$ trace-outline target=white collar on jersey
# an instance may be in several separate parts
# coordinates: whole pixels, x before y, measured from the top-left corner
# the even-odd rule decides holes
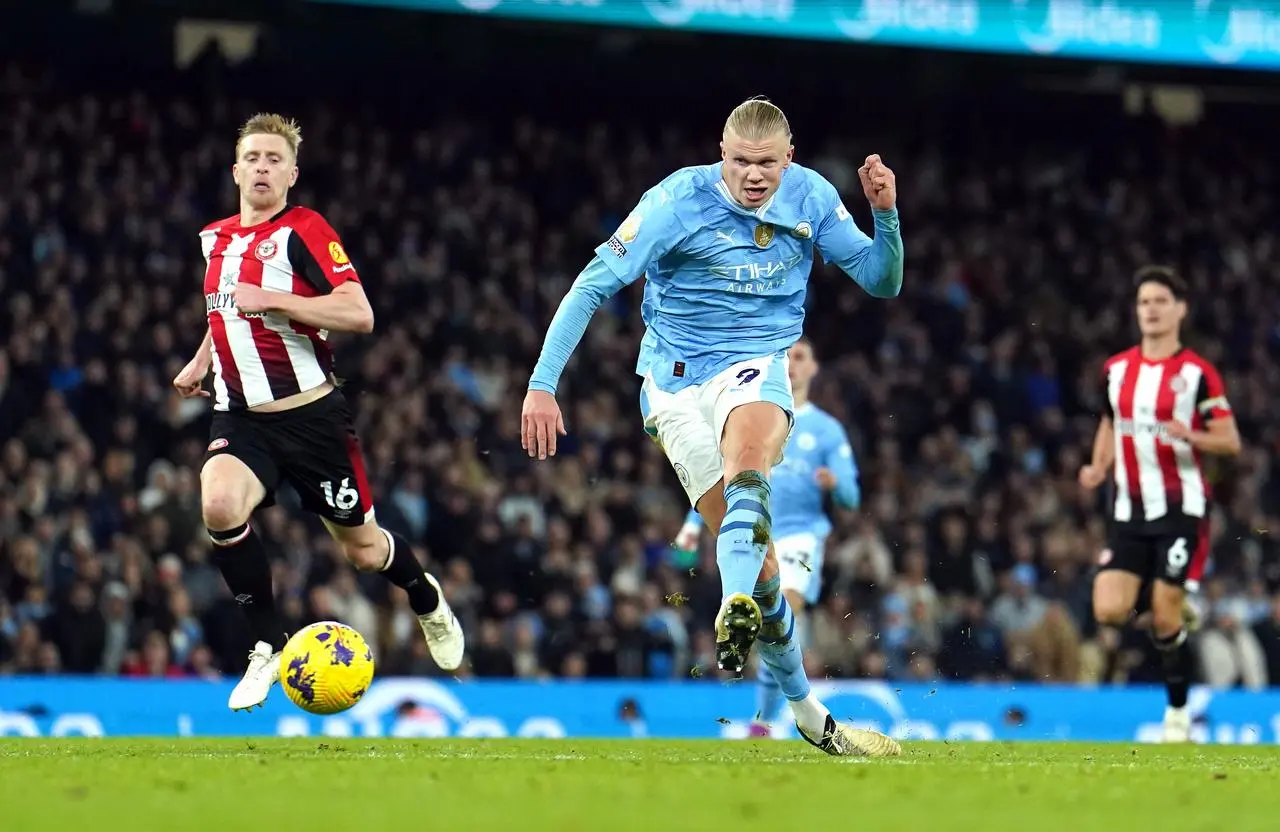
[[[777,198],[777,191],[766,202],[757,209],[751,210],[740,204],[732,195],[723,178],[716,180],[716,190],[728,204],[732,208],[738,212],[753,216],[763,221],[765,214]]]

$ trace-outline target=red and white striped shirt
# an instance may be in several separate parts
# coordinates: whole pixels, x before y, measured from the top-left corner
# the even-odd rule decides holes
[[[1114,474],[1116,489],[1113,518],[1118,522],[1151,521],[1173,514],[1199,518],[1207,517],[1211,491],[1203,471],[1201,454],[1188,443],[1169,439],[1164,424],[1175,419],[1200,432],[1210,420],[1232,414],[1219,373],[1208,361],[1186,347],[1162,361],[1143,357],[1138,346],[1111,357],[1105,364],[1103,373],[1114,430],[1115,454]]]
[[[204,286],[208,321],[212,339],[215,410],[223,411],[250,408],[318,387],[332,377],[333,362],[326,331],[274,314],[243,314],[236,309],[233,293],[240,282],[303,297],[323,296],[345,282],[360,279],[335,232],[318,212],[292,205],[266,221],[250,227],[241,226],[238,215],[212,223],[199,233],[207,265]]]

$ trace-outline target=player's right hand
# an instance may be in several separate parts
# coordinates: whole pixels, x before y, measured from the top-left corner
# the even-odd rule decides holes
[[[554,456],[556,452],[556,436],[567,434],[561,412],[554,396],[548,392],[536,390],[529,390],[523,403],[521,434],[522,447],[526,450],[531,458],[545,459],[549,456]]]
[[[192,359],[173,380],[172,384],[182,398],[209,397],[210,393],[202,388],[203,381],[208,373],[208,366],[201,363],[196,359]]]
[[[1085,489],[1091,491],[1102,485],[1107,476],[1106,470],[1101,467],[1090,464],[1082,467],[1079,473],[1079,484]]]

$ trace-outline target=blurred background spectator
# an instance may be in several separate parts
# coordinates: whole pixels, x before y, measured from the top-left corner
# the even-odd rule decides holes
[[[484,677],[603,676],[706,679],[719,583],[709,546],[687,563],[668,544],[687,508],[662,453],[640,431],[633,364],[639,335],[639,286],[620,293],[596,318],[560,389],[569,432],[555,461],[532,465],[518,445],[519,404],[548,320],[577,272],[646,188],[678,166],[712,161],[724,113],[761,87],[733,82],[749,64],[730,41],[659,42],[663,72],[708,80],[662,102],[599,30],[544,31],[537,39],[451,19],[420,35],[439,49],[385,57],[408,85],[387,84],[388,65],[356,36],[340,63],[317,47],[284,56],[266,43],[255,58],[233,65],[214,48],[185,70],[88,50],[57,57],[34,39],[3,66],[0,192],[0,672],[216,677],[240,673],[250,639],[209,556],[199,510],[198,467],[208,434],[207,401],[178,401],[168,386],[204,333],[198,228],[235,210],[229,171],[236,126],[258,109],[298,116],[305,132],[294,199],[326,214],[359,264],[378,317],[373,337],[334,339],[376,483],[380,521],[409,537],[441,578],[470,636],[469,674]],[[1280,269],[1271,111],[1214,106],[1202,122],[1177,127],[1102,100],[1018,86],[1006,66],[975,65],[959,85],[938,80],[941,56],[889,57],[804,44],[804,72],[785,68],[789,45],[778,42],[768,92],[792,117],[800,159],[834,179],[865,230],[871,227],[851,169],[869,152],[879,152],[898,173],[908,270],[901,298],[876,302],[831,269],[815,269],[807,329],[824,366],[814,397],[850,429],[862,473],[863,511],[837,516],[807,664],[817,677],[1078,682],[1155,680],[1152,652],[1141,635],[1104,645],[1090,620],[1090,571],[1105,541],[1101,505],[1074,486],[1101,404],[1100,360],[1134,341],[1130,273],[1151,260],[1176,264],[1195,288],[1190,341],[1221,368],[1249,450],[1218,476],[1207,628],[1199,640],[1203,679],[1220,686],[1280,684],[1280,548],[1275,539],[1277,423],[1270,407],[1280,386]],[[352,571],[288,491],[257,519],[273,557],[277,591],[290,624],[331,617],[361,629],[375,648],[382,673],[436,674],[402,596]],[[812,77],[884,78],[873,119],[838,118],[811,93]],[[298,35],[310,47],[341,36],[324,28]],[[447,40],[488,46],[484,63]],[[851,88],[850,113],[865,112],[867,97]]]

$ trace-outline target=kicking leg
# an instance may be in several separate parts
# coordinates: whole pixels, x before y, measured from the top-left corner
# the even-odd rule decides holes
[[[760,650],[762,658],[757,678],[756,714],[751,727],[751,735],[756,736],[769,736],[781,719],[784,705],[787,701],[779,681],[767,662],[762,659],[771,650],[762,643]],[[801,654],[800,671],[803,675],[803,655],[807,645],[805,622],[804,602],[799,593],[785,589],[782,593],[795,618],[795,642]],[[766,629],[769,617],[765,612]],[[763,613],[766,605],[761,604]]]
[[[781,698],[789,703],[802,737],[825,752],[837,756],[896,756],[902,752],[899,744],[881,733],[854,728],[836,722],[827,709],[812,692],[803,664],[803,652],[796,639],[797,629],[793,611],[780,587],[778,560],[771,541],[752,590],[753,603],[761,614],[760,648],[759,653],[763,669],[760,676],[768,675]],[[724,500],[719,488],[714,488],[698,501],[697,507],[708,529],[716,529],[724,515]]]
[[[255,642],[245,674],[229,696],[228,705],[232,710],[246,710],[262,704],[279,678],[280,654],[287,638],[275,604],[271,570],[263,544],[250,525],[250,515],[267,494],[265,486],[245,462],[227,453],[208,458],[201,471],[201,499],[203,519],[214,546],[212,557],[234,598],[246,615]]]
[[[357,526],[341,526],[325,518],[326,525],[348,561],[359,570],[367,572],[380,572],[388,581],[404,590],[408,596],[411,607],[417,615],[433,659],[444,671],[456,670],[461,664],[465,647],[463,630],[445,599],[438,581],[423,568],[408,542],[401,536],[380,527],[372,520]]]
[[[836,721],[824,704],[813,694],[803,666],[803,653],[797,638],[795,616],[790,602],[780,589],[776,558],[770,558],[755,589],[765,623],[759,639],[761,660],[769,667],[793,713],[800,736],[810,744],[833,756],[899,756],[902,748],[896,741],[881,733],[852,727]]]
[[[804,676],[803,655],[807,647],[806,626],[806,602],[801,591],[795,588],[797,576],[789,574],[786,561],[776,554],[776,544],[771,542],[770,551],[758,582],[754,596],[761,607],[767,633],[770,621],[769,610],[776,604],[771,594],[774,590],[773,581],[765,579],[765,575],[775,571],[782,597],[794,618],[794,642],[801,656],[799,671]],[[751,727],[751,736],[769,736],[773,727],[779,723],[786,698],[778,678],[765,659],[773,649],[762,634],[760,650],[762,658],[757,681],[756,714]]]

